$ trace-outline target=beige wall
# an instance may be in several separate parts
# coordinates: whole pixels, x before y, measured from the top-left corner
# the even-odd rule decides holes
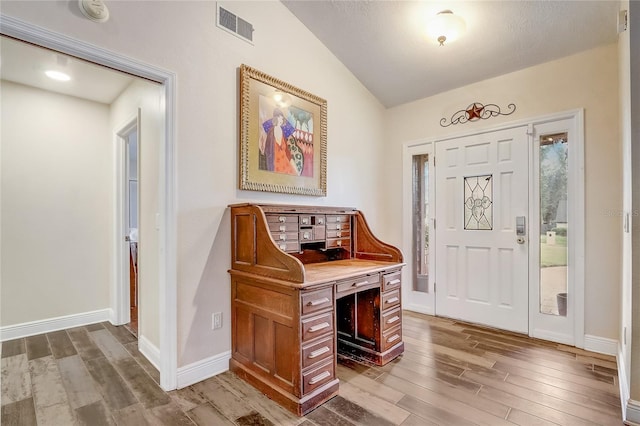
[[[379,189],[384,179],[382,157],[384,108],[355,78],[280,2],[270,1],[225,3],[227,8],[255,26],[253,46],[215,27],[215,2],[166,1],[153,3],[120,1],[108,3],[112,19],[103,24],[96,24],[82,17],[74,3],[2,1],[3,13],[169,70],[177,74],[177,128],[178,292],[178,365],[182,366],[230,350],[230,281],[228,275],[230,242],[229,221],[226,206],[231,203],[249,201],[356,206],[365,212],[374,232],[382,229],[384,199]],[[328,100],[328,197],[320,198],[241,191],[237,190],[238,103],[238,66],[246,64]],[[211,331],[211,313],[223,312],[223,329]]]
[[[580,108],[584,108],[585,114],[586,233],[585,334],[618,340],[619,334],[620,284],[621,274],[621,217],[604,213],[608,211],[619,211],[622,207],[622,196],[620,188],[622,168],[619,131],[618,72],[617,46],[613,44],[484,81],[390,109],[387,113],[387,143],[384,156],[387,162],[388,173],[385,190],[388,206],[402,206],[402,176],[399,172],[401,165],[402,144],[413,140],[438,138],[449,135],[473,132],[479,129],[494,127],[502,123]],[[512,102],[518,106],[513,115],[443,128],[439,124],[440,118],[450,119],[454,112],[474,102],[494,103],[503,107]],[[388,241],[397,245],[401,244],[401,227],[394,225],[402,222],[401,209],[388,209],[386,218]]]
[[[4,327],[34,321],[109,308],[111,222],[111,143],[108,126],[109,110],[106,105],[3,81],[1,85],[1,195],[2,217],[1,312],[0,324]]]
[[[110,105],[110,121],[111,135],[116,135],[136,116],[140,108],[139,151],[140,155],[139,184],[139,239],[138,250],[139,304],[139,335],[144,337],[156,347],[160,347],[159,324],[159,276],[158,272],[159,238],[156,226],[156,214],[160,211],[159,202],[159,180],[160,148],[164,143],[163,125],[164,121],[164,111],[161,106],[163,89],[161,85],[140,80],[136,80]]]

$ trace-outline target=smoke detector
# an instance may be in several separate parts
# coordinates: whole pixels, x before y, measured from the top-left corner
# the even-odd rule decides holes
[[[91,20],[95,22],[106,22],[109,18],[109,12],[103,0],[79,0],[79,6],[80,10],[84,16]]]

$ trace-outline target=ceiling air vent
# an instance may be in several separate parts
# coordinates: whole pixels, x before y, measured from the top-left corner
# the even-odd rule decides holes
[[[244,40],[252,43],[254,30],[252,24],[239,17],[223,7],[218,5],[217,12],[217,25],[224,30],[231,33]]]

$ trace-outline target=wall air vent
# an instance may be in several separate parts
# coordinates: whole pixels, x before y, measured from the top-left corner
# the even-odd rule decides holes
[[[253,33],[254,29],[252,24],[239,17],[233,13],[219,5],[217,6],[217,26],[222,29],[252,44],[253,38]]]

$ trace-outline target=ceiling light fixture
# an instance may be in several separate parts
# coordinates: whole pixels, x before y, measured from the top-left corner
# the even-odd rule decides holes
[[[443,10],[428,22],[426,30],[428,36],[438,42],[442,46],[444,45],[445,41],[452,42],[461,36],[466,31],[466,25],[463,19],[456,15],[455,16],[451,10]]]
[[[71,77],[67,74],[63,72],[54,70],[48,70],[44,72],[49,78],[60,81],[67,81],[71,80]]]

